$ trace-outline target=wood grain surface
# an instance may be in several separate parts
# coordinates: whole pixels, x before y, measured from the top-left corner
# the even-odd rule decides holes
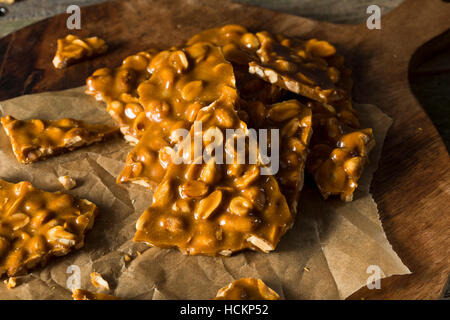
[[[67,15],[61,15],[41,21],[18,31],[0,40],[0,101],[24,94],[65,89],[83,85],[87,76],[97,68],[105,66],[116,67],[125,56],[150,47],[163,48],[181,44],[195,33],[203,29],[230,23],[238,23],[255,30],[263,29],[291,36],[323,38],[336,44],[352,69],[355,83],[354,98],[357,102],[375,104],[395,119],[385,142],[380,166],[374,177],[371,190],[377,203],[386,233],[394,248],[414,274],[383,279],[380,290],[362,289],[349,298],[354,299],[437,299],[442,291],[450,270],[450,211],[450,159],[441,138],[410,89],[408,82],[408,69],[411,57],[419,47],[448,29],[450,18],[450,5],[440,0],[408,0],[382,18],[382,30],[368,30],[365,25],[339,25],[278,13],[265,9],[235,4],[227,1],[181,0],[132,0],[107,2],[82,9],[83,29],[75,33],[81,36],[96,35],[106,39],[111,48],[107,55],[62,70],[55,70],[50,64],[56,48],[56,40],[69,33],[65,27]]]

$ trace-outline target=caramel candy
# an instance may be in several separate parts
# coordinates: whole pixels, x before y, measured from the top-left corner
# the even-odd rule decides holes
[[[75,180],[71,177],[67,175],[63,176],[58,177],[58,180],[65,189],[68,190],[75,188],[77,185]]]
[[[106,290],[110,290],[110,287],[108,282],[104,279],[100,273],[96,272],[93,272],[90,274],[91,282],[96,288],[100,288]]]
[[[207,43],[198,43],[182,49],[162,51],[153,58],[149,66],[152,74],[149,80],[142,82],[137,89],[142,110],[136,113],[134,127],[140,132],[145,132],[135,137],[140,139],[137,145],[127,157],[125,167],[116,181],[121,183],[130,181],[154,189],[161,180],[168,166],[167,157],[164,153],[164,147],[173,146],[179,141],[172,134],[178,129],[184,129],[189,130],[199,110],[219,99],[228,104],[235,104],[238,98],[232,66],[225,60],[219,48]]]
[[[187,43],[190,44],[202,41],[207,41],[221,47],[226,59],[232,62],[234,67],[249,65],[249,72],[274,85],[321,102],[330,102],[344,99],[347,95],[347,82],[341,81],[340,70],[334,64],[339,63],[336,58],[336,50],[329,42],[312,39],[308,41],[293,40],[280,36],[275,37],[264,31],[255,34],[238,25],[227,25],[222,27],[209,29],[193,36]],[[245,84],[245,79],[249,77],[241,72],[236,74],[238,88],[240,83]],[[342,84],[342,88],[336,84]],[[239,80],[242,75],[242,81]]]
[[[136,144],[140,136],[144,129],[138,120],[136,124],[137,115],[144,109],[140,104],[137,89],[140,84],[150,78],[151,74],[149,67],[151,59],[156,55],[157,51],[150,49],[130,56],[124,59],[121,66],[114,69],[104,68],[96,70],[86,81],[87,87],[86,93],[93,96],[98,100],[106,102],[106,110],[121,128],[122,133],[129,142]]]
[[[73,292],[72,296],[74,300],[120,300],[120,298],[111,295],[100,293],[95,293],[87,290],[81,289],[75,289]]]
[[[243,279],[236,280],[224,287],[219,290],[214,300],[281,300],[280,296],[273,290],[265,284],[262,280],[258,279],[250,278],[241,278]]]
[[[259,48],[260,44],[258,39],[244,27],[239,25],[226,25],[221,27],[213,28],[205,30],[195,35],[188,40],[187,45],[190,45],[203,42],[208,42],[220,47],[221,47],[225,58],[234,64],[247,66],[249,62],[256,58],[255,52]]]
[[[131,182],[153,190],[155,190],[157,186],[162,180],[166,171],[169,159],[159,156],[163,155],[163,151],[170,145],[165,139],[165,135],[158,124],[149,124],[144,134],[141,138],[138,143],[127,156],[124,168],[117,178],[116,182],[119,183]]]
[[[218,99],[222,99],[234,104],[237,99],[234,74],[232,66],[224,58],[220,49],[208,43],[197,43],[182,49],[162,51],[153,58],[149,66],[152,73],[150,79],[141,83],[138,88],[139,101],[143,107],[147,118],[152,122],[159,123],[162,128],[170,134],[171,127],[178,121],[186,121],[192,123],[199,109],[210,104]]]
[[[221,48],[225,58],[232,63],[236,79],[236,84],[239,91],[240,97],[247,101],[260,101],[267,104],[276,103],[284,94],[284,90],[277,86],[271,84],[256,77],[248,72],[248,63],[253,60],[257,60],[256,51],[260,45],[258,38],[244,27],[237,25],[225,25],[225,26],[206,30],[195,35],[186,43],[190,45],[201,42],[209,42]]]
[[[57,51],[53,60],[53,64],[56,68],[61,69],[78,62],[84,59],[100,55],[106,52],[108,48],[104,40],[97,37],[93,37],[87,38],[82,39],[77,36],[68,34],[65,38],[57,40]]]
[[[10,140],[14,154],[19,162],[26,164],[34,162],[53,156],[102,141],[116,133],[118,129],[114,127],[101,124],[89,124],[83,121],[75,120],[67,118],[58,120],[42,120],[38,119],[26,120],[17,120],[11,116],[1,117],[1,122],[7,135]]]
[[[17,281],[16,277],[9,277],[8,280],[4,280],[4,282],[6,285],[8,289],[12,289],[16,287],[17,285]]]
[[[173,162],[168,166],[166,174],[153,195],[153,204],[142,214],[136,225],[137,230],[134,241],[160,247],[177,247],[186,254],[222,255],[229,256],[234,252],[250,249],[266,252],[274,250],[280,238],[293,225],[293,217],[274,177],[270,175],[261,175],[263,168],[259,160],[254,164],[239,164],[236,149],[223,139],[227,129],[241,129],[244,136],[249,136],[246,124],[240,120],[233,106],[219,100],[209,106],[202,108],[198,113],[196,119],[202,123],[202,145],[205,150],[209,144],[207,137],[213,136],[222,142],[219,146],[224,149],[224,161],[217,161],[216,156],[206,161],[195,159],[192,152],[181,153],[185,163],[177,164]],[[226,161],[225,154],[233,155],[234,159],[231,163]],[[193,144],[194,128],[191,128],[191,141],[186,142]],[[249,145],[245,141],[245,150],[249,151]],[[234,135],[230,141],[236,140]],[[192,144],[190,150],[195,149]]]
[[[293,99],[269,105],[266,105],[259,101],[249,103],[242,109],[248,112],[249,126],[256,129],[269,129],[268,137],[270,137],[270,130],[279,130],[279,145],[280,167],[275,176],[280,186],[280,188],[288,203],[292,213],[296,214],[299,194],[303,186],[304,178],[304,171],[308,154],[308,146],[313,132],[312,127],[312,112],[310,107],[299,102],[298,100]],[[272,154],[271,147],[268,151]]]
[[[375,144],[371,128],[358,131],[360,125],[356,110],[352,107],[351,94],[352,84],[351,71],[344,66],[344,58],[336,53],[336,49],[328,42],[315,39],[306,40],[290,39],[281,36],[277,36],[278,41],[283,45],[295,51],[298,55],[315,64],[327,66],[328,74],[337,88],[345,93],[342,99],[330,102],[308,101],[307,105],[313,110],[313,128],[314,134],[310,143],[311,151],[307,166],[309,172],[313,174],[316,183],[322,195],[325,199],[332,195],[339,195],[343,201],[351,201],[364,166],[368,158],[368,154]]]
[[[78,200],[70,195],[58,192],[50,193],[35,188],[28,182],[22,182],[15,184],[0,180],[0,277],[4,274],[11,276],[25,273],[39,264],[44,265],[50,257],[66,255],[72,250],[81,248],[84,244],[85,233],[92,227],[97,211],[96,205],[87,200]]]
[[[368,154],[375,144],[375,142],[371,128],[351,132],[340,136],[334,148],[328,144],[317,144],[312,147],[308,166],[308,170],[312,173],[322,195],[325,199],[332,195],[339,195],[343,201],[352,201],[354,192],[357,187],[357,182],[362,174],[363,168],[368,159]]]
[[[256,35],[261,44],[260,48],[256,51],[259,60],[249,62],[249,72],[256,75],[262,79],[295,93],[323,103],[331,103],[345,99],[347,94],[345,90],[338,88],[335,83],[337,80],[335,75],[331,73],[330,69],[325,60],[310,59],[306,56],[300,55],[290,48],[282,45],[271,35],[266,32],[258,32]],[[331,51],[326,54],[332,54]]]

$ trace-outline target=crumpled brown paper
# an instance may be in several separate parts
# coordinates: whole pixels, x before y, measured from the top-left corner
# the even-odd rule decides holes
[[[286,299],[344,299],[366,284],[373,271],[368,266],[379,266],[382,277],[409,273],[408,269],[393,250],[386,237],[380,222],[376,204],[369,193],[370,182],[380,157],[383,141],[392,122],[390,118],[373,105],[357,105],[363,127],[373,127],[377,144],[370,157],[372,163],[366,168],[353,203],[343,203],[338,200],[322,200],[312,182],[307,180],[300,201],[300,209],[294,227],[282,239],[275,252],[267,254],[256,252],[243,252],[228,258],[224,257],[185,256],[176,249],[149,248],[145,245],[132,243],[136,221],[140,215],[151,203],[151,192],[139,186],[131,185],[117,185],[114,180],[123,167],[125,158],[131,147],[120,137],[31,165],[20,165],[13,156],[8,139],[2,129],[0,135],[0,178],[13,182],[28,180],[38,187],[48,191],[63,190],[56,177],[63,175],[69,175],[77,180],[78,187],[68,192],[78,197],[89,199],[99,206],[100,214],[93,228],[87,235],[85,247],[66,256],[52,259],[49,264],[17,279],[18,287],[7,290],[6,285],[0,284],[0,299],[71,299],[71,292],[67,286],[67,281],[73,274],[67,268],[72,265],[80,267],[81,288],[98,291],[90,282],[89,274],[97,270],[110,284],[110,293],[126,299],[212,299],[219,288],[240,277],[259,277]],[[0,102],[0,115],[11,115],[19,119],[39,118],[50,119],[70,117],[95,123],[113,123],[102,104],[83,93],[84,87],[64,91],[22,96],[11,100]],[[126,253],[133,258],[129,263],[124,260]]]

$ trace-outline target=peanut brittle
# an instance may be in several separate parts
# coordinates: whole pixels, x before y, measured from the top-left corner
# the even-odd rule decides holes
[[[102,54],[106,52],[108,48],[104,40],[97,37],[93,37],[87,38],[82,39],[77,36],[68,34],[65,38],[57,40],[57,51],[53,60],[53,64],[56,68],[61,69],[78,62],[86,58],[97,56]]]
[[[313,100],[307,103],[312,108],[314,123],[314,135],[310,146],[314,151],[314,156],[310,158],[308,166],[309,170],[315,177],[316,182],[322,194],[326,198],[332,194],[339,194],[344,201],[351,201],[364,164],[367,160],[367,154],[374,145],[374,141],[371,129],[353,131],[359,127],[359,122],[356,111],[352,108],[351,95],[352,83],[350,70],[345,68],[343,62],[343,57],[338,55],[335,48],[327,42],[315,39],[305,40],[291,39],[281,36],[273,36],[266,32],[258,32],[252,46],[243,46],[241,38],[245,31],[236,28],[233,32],[219,32],[217,28],[206,31],[203,37],[215,35],[215,40],[222,44],[230,41],[234,44],[233,51],[240,50],[249,62],[249,72],[271,83]],[[333,153],[337,146],[336,152],[340,152],[344,131],[350,134],[345,135],[348,144],[348,137],[364,140],[353,142],[353,145],[363,143],[364,151],[359,152],[354,148],[345,147],[346,155],[341,161],[349,161],[347,166],[353,165],[352,169],[347,168],[347,174],[343,175],[342,165],[331,165]],[[253,116],[256,110],[263,110],[263,104],[259,103],[249,103],[251,110],[244,110]],[[353,128],[353,130],[344,130],[344,128]],[[247,34],[247,39],[254,38]],[[259,100],[257,95],[255,101]]]
[[[351,132],[340,136],[335,145],[328,143],[316,144],[311,147],[310,157],[308,163],[308,169],[314,176],[315,181],[322,195],[325,199],[332,195],[339,195],[343,201],[352,201],[354,192],[358,186],[357,182],[362,174],[363,168],[368,159],[368,154],[375,144],[371,128]]]
[[[198,111],[196,119],[202,126],[200,133],[195,131],[195,122],[187,140],[183,140],[182,144],[192,144],[190,149],[182,149],[180,156],[184,158],[184,163],[177,164],[173,161],[169,166],[165,176],[154,193],[153,204],[142,214],[136,225],[137,230],[134,241],[160,247],[177,247],[186,254],[223,255],[229,256],[234,252],[250,249],[266,252],[274,250],[280,238],[293,225],[293,217],[275,179],[270,175],[261,175],[263,168],[258,158],[254,164],[240,164],[239,155],[234,147],[236,135],[224,139],[227,129],[241,130],[241,134],[247,138],[249,133],[246,124],[239,119],[233,105],[226,104],[219,100]],[[200,137],[203,147],[206,151],[214,138],[214,142],[220,149],[210,150],[210,159],[203,161],[195,157],[195,137]],[[232,156],[232,161],[217,158],[221,153]],[[249,150],[249,143],[245,140],[244,150]]]
[[[73,292],[72,296],[74,300],[121,300],[118,297],[106,294],[100,293],[95,293],[87,290],[81,289],[74,289]]]
[[[101,141],[111,136],[117,132],[117,128],[110,126],[99,124],[89,124],[83,121],[75,120],[67,118],[58,120],[42,120],[38,119],[26,120],[17,120],[11,116],[1,117],[1,122],[8,137],[11,143],[13,152],[19,162],[26,164],[69,151]]]
[[[338,54],[335,47],[333,45],[326,41],[315,39],[303,40],[295,38],[288,38],[281,35],[276,35],[277,41],[283,46],[288,48],[294,52],[308,63],[316,65],[322,68],[327,68],[327,72],[330,78],[337,88],[345,92],[343,98],[332,102],[333,106],[328,105],[323,102],[318,102],[325,105],[326,108],[332,109],[337,108],[342,110],[347,109],[347,111],[355,113],[355,111],[352,107],[351,94],[353,83],[351,76],[351,70],[345,67],[344,62],[344,57]],[[312,99],[317,101],[320,99]]]
[[[220,47],[224,55],[225,59],[232,63],[236,79],[236,85],[239,91],[240,97],[248,101],[253,101],[257,100],[266,103],[273,103],[279,100],[283,95],[283,91],[279,86],[273,85],[256,77],[248,72],[248,63],[253,60],[257,59],[256,51],[260,45],[258,38],[254,34],[249,32],[246,28],[238,25],[226,25],[222,27],[213,28],[203,31],[193,36],[186,44],[190,45],[201,42],[209,42]]]
[[[351,95],[352,83],[350,70],[344,67],[344,58],[337,54],[335,48],[327,42],[314,39],[306,40],[290,39],[278,35],[277,40],[283,45],[295,51],[298,55],[315,64],[327,66],[328,72],[336,86],[345,93],[344,98],[329,102],[308,101],[307,105],[311,107],[313,114],[313,129],[314,133],[311,143],[311,152],[307,165],[308,171],[312,173],[319,189],[325,199],[332,195],[339,195],[343,201],[351,201],[364,165],[367,161],[368,154],[375,144],[371,128],[356,131],[360,127],[357,111],[352,107]]]
[[[259,279],[249,278],[242,278],[234,281],[219,290],[214,300],[280,300],[280,296],[276,292],[266,285],[263,281]]]
[[[303,185],[303,175],[307,153],[307,147],[311,134],[311,112],[308,107],[302,106],[297,102],[284,102],[279,105],[267,106],[281,100],[284,94],[283,89],[276,85],[271,84],[256,77],[248,72],[248,63],[258,59],[256,52],[260,45],[258,37],[240,25],[227,25],[222,27],[209,29],[193,36],[187,43],[192,44],[207,41],[221,47],[226,59],[232,62],[240,97],[243,101],[239,115],[241,119],[247,122],[254,129],[281,129],[285,127],[283,131],[280,144],[283,148],[281,156],[281,169],[276,176],[283,193],[286,197],[292,211],[296,213],[298,194]],[[278,110],[288,113],[277,117],[272,115]],[[273,110],[269,111],[272,106]]]
[[[179,141],[171,134],[178,129],[184,129],[189,130],[199,110],[218,99],[234,104],[238,99],[232,67],[224,58],[219,48],[207,43],[198,43],[179,50],[170,50],[162,51],[153,58],[149,66],[152,73],[150,79],[141,83],[137,89],[142,110],[137,115],[135,121],[135,127],[142,129],[143,135],[137,145],[127,157],[125,168],[116,180],[120,183],[129,181],[153,188],[161,181],[167,167],[166,158],[160,151],[166,146],[172,146]]]
[[[104,290],[110,290],[110,287],[108,282],[104,279],[100,273],[96,272],[92,272],[90,275],[91,279],[91,283],[97,288],[100,288]]]
[[[208,41],[222,48],[225,58],[233,63],[233,66],[249,65],[249,72],[273,84],[293,92],[321,102],[330,102],[345,99],[347,91],[336,85],[341,80],[339,70],[333,65],[329,66],[325,59],[330,56],[335,56],[336,49],[327,42],[313,39],[307,42],[295,41],[279,36],[275,37],[264,31],[255,33],[251,33],[243,27],[238,25],[227,25],[222,27],[209,29],[193,36],[187,43],[191,44],[201,41]],[[243,83],[236,74],[237,83]]]
[[[164,148],[169,146],[169,143],[164,138],[165,136],[162,130],[158,124],[153,124],[148,127],[136,146],[127,155],[124,168],[115,181],[121,183],[131,182],[153,190],[155,190],[157,186],[162,180],[165,174],[167,167],[167,159],[162,156]]]
[[[293,99],[281,102],[271,105],[266,105],[259,101],[249,103],[242,109],[249,113],[249,126],[256,129],[279,130],[279,146],[280,168],[275,177],[279,183],[282,194],[285,196],[290,208],[291,212],[296,213],[299,194],[303,186],[304,171],[308,154],[308,147],[312,132],[312,112],[310,108]],[[267,137],[271,137],[270,132]],[[269,146],[273,145],[269,142]]]
[[[336,74],[337,68],[329,67],[325,60],[310,59],[305,55],[300,55],[290,48],[282,45],[271,35],[266,32],[258,32],[256,35],[261,43],[260,48],[256,51],[259,60],[249,62],[249,72],[273,84],[295,93],[323,103],[332,103],[341,100],[346,99],[347,95],[346,91],[336,86],[338,78]],[[332,55],[336,51],[331,51],[324,53]]]
[[[22,182],[15,184],[0,180],[0,277],[5,273],[9,276],[22,274],[39,264],[44,265],[50,257],[66,255],[72,250],[81,248],[84,244],[85,233],[92,227],[98,210],[95,204],[87,200],[78,200],[70,195],[58,192],[50,193],[35,188],[28,182]]]
[[[234,64],[247,66],[252,59],[252,57],[256,57],[255,54],[260,45],[259,40],[243,26],[230,24],[220,27],[208,29],[194,35],[188,40],[187,45],[191,45],[196,43],[207,42],[211,43],[222,48],[222,51],[226,59]]]
[[[87,87],[86,93],[94,96],[97,100],[105,102],[107,111],[120,127],[121,131],[129,142],[136,144],[143,128],[141,128],[142,124],[135,125],[135,120],[138,114],[143,110],[140,104],[137,89],[142,82],[149,79],[151,75],[151,71],[149,65],[151,60],[157,52],[154,50],[147,50],[128,57],[124,59],[121,66],[114,69],[104,68],[96,70],[86,81]]]

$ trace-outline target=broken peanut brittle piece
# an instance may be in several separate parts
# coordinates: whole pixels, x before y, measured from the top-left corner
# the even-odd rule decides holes
[[[137,130],[129,130],[130,134],[140,139],[136,146],[127,157],[125,167],[117,179],[117,183],[132,182],[154,189],[161,180],[168,166],[167,156],[164,152],[166,147],[173,146],[178,142],[179,136],[174,133],[179,129],[189,130],[199,110],[204,107],[219,99],[226,103],[235,104],[238,98],[232,66],[224,58],[219,48],[207,43],[198,43],[179,50],[170,50],[162,51],[153,58],[149,66],[152,71],[150,79],[141,83],[137,89],[141,109],[136,114],[133,126]]]
[[[17,285],[17,281],[16,277],[9,277],[8,280],[4,280],[4,282],[6,285],[8,289],[12,289],[16,287]]]
[[[15,184],[0,180],[0,277],[5,273],[9,276],[22,274],[39,264],[44,265],[50,257],[65,255],[74,249],[80,249],[84,244],[85,233],[92,228],[98,210],[95,204],[87,200],[79,200],[70,195],[58,192],[50,193],[35,188],[28,182],[22,182]]]
[[[99,142],[115,134],[119,130],[115,127],[101,124],[89,124],[83,121],[75,120],[67,118],[58,120],[42,120],[38,119],[26,120],[17,120],[11,116],[1,117],[1,122],[6,133],[11,143],[13,152],[18,161],[25,164],[30,163],[79,148]]]
[[[259,59],[249,63],[249,72],[256,75],[262,79],[279,86],[287,90],[320,102],[329,103],[345,99],[347,95],[346,91],[336,86],[337,79],[334,75],[335,68],[329,67],[325,60],[313,60],[299,54],[290,48],[282,45],[271,35],[267,32],[258,32],[256,34],[261,44],[260,48],[256,52]]]
[[[353,194],[358,185],[358,181],[362,173],[364,166],[368,160],[368,154],[375,144],[372,129],[367,129],[357,130],[340,136],[334,147],[329,144],[317,144],[312,147],[308,165],[308,169],[314,176],[315,181],[322,195],[325,199],[332,195],[339,195],[342,200],[347,202],[353,200]]]
[[[117,183],[131,182],[153,190],[155,190],[159,182],[161,182],[165,174],[167,168],[168,160],[162,157],[164,149],[169,146],[169,144],[164,137],[165,136],[161,128],[158,124],[150,124],[138,143],[128,155],[125,162],[125,166],[117,178]]]
[[[185,160],[178,164],[173,162],[169,165],[165,176],[154,193],[152,204],[137,221],[134,241],[160,247],[177,247],[186,254],[221,255],[229,256],[234,252],[250,249],[268,252],[274,250],[281,237],[293,225],[293,217],[274,177],[262,174],[264,167],[258,160],[253,164],[238,164],[239,155],[233,145],[238,136],[233,135],[225,140],[226,129],[240,130],[242,134],[248,138],[249,133],[246,124],[239,119],[233,105],[226,104],[219,100],[207,107],[202,108],[198,113],[196,120],[202,124],[201,132],[203,148],[208,148],[210,142],[207,137],[215,137],[215,141],[223,154],[232,155],[233,161],[220,161],[215,158],[219,156],[218,148],[209,160],[194,159],[195,137],[199,136],[194,123],[188,139],[181,143],[192,144],[187,153],[183,148],[180,156]],[[245,142],[245,150],[250,146]]]
[[[308,153],[309,142],[312,135],[312,110],[306,105],[302,104],[297,100],[293,99],[269,105],[266,105],[260,101],[250,102],[241,109],[249,114],[249,127],[257,129],[268,129],[267,137],[271,137],[271,130],[277,130],[279,133],[279,150],[270,150],[270,154],[279,152],[280,163],[280,167],[275,176],[280,186],[281,192],[285,196],[291,211],[296,215],[299,195],[303,187],[304,175]],[[269,140],[268,146],[272,146]]]
[[[91,282],[96,288],[100,288],[106,290],[110,290],[109,283],[104,279],[100,273],[96,272],[93,272],[90,274]]]
[[[58,177],[58,180],[60,183],[64,188],[64,189],[69,190],[75,188],[77,185],[76,180],[71,177],[67,175],[63,176]]]
[[[52,62],[55,68],[61,69],[78,62],[84,59],[100,55],[106,52],[108,48],[105,41],[97,37],[93,37],[87,38],[82,39],[77,36],[68,34],[65,38],[57,40],[57,51],[54,58]]]
[[[143,109],[140,104],[137,89],[140,84],[150,78],[151,74],[149,67],[150,62],[157,53],[157,51],[150,49],[130,56],[124,59],[121,66],[114,69],[104,68],[96,70],[86,81],[87,87],[86,93],[93,96],[98,100],[106,102],[106,110],[120,127],[125,138],[129,143],[137,144],[139,136],[144,129],[141,123],[134,124],[137,116]]]
[[[260,47],[260,43],[257,37],[242,26],[238,25],[226,25],[221,27],[213,28],[205,30],[193,36],[186,44],[190,45],[201,42],[209,42],[220,47],[224,55],[225,59],[232,63],[236,79],[236,84],[241,98],[247,101],[259,101],[269,104],[274,103],[280,99],[284,94],[284,90],[277,86],[260,79],[248,72],[248,62],[258,59],[255,51]]]
[[[121,300],[121,299],[115,296],[110,295],[101,293],[95,293],[87,290],[81,289],[74,289],[73,292],[72,296],[74,300]]]
[[[272,289],[266,285],[263,281],[259,279],[249,278],[242,278],[234,281],[219,290],[214,300],[281,300],[280,296]]]

